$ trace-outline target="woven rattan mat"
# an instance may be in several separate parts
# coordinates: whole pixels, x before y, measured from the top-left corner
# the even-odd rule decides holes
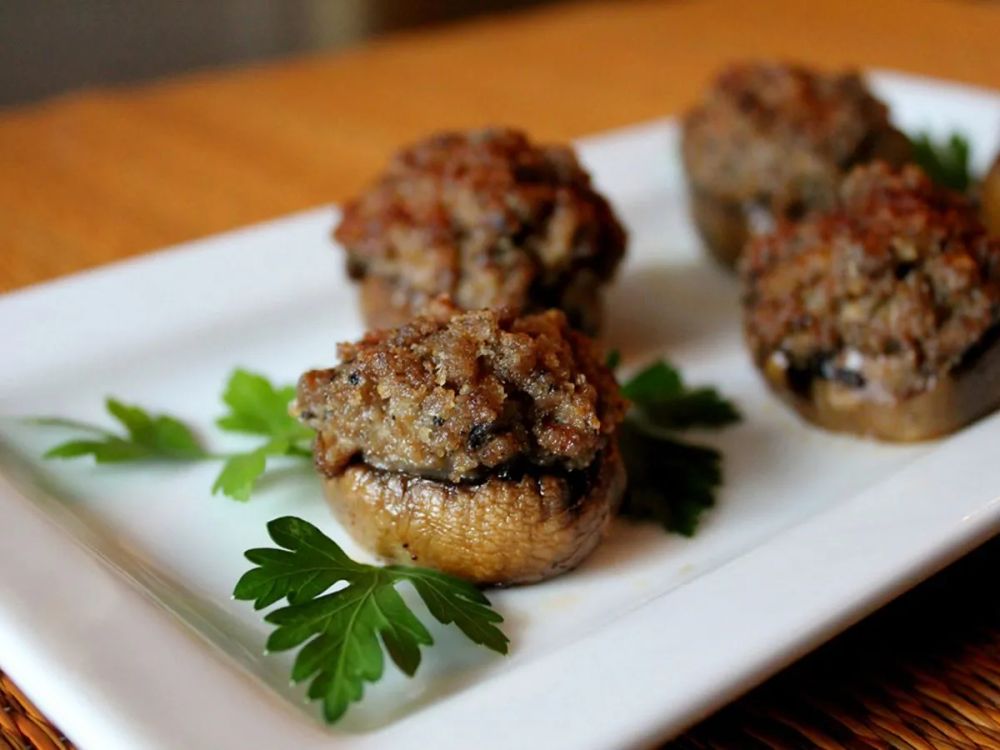
[[[919,750],[1000,748],[1000,599],[997,582],[1000,565],[1000,539],[996,539],[893,603],[670,744],[667,750],[690,750],[706,748],[797,750],[810,748]],[[73,747],[50,722],[27,701],[7,675],[0,673],[0,750],[52,750]]]

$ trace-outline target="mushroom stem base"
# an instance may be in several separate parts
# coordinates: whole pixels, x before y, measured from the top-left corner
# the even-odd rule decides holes
[[[833,381],[818,379],[813,381],[808,397],[799,394],[787,383],[787,372],[778,367],[765,365],[762,370],[771,388],[806,419],[829,430],[853,433],[893,442],[917,442],[947,435],[995,410],[1000,404],[1000,342],[994,342],[972,362],[943,376],[931,388],[909,398],[890,401],[877,400],[866,396],[863,390],[854,389]]]

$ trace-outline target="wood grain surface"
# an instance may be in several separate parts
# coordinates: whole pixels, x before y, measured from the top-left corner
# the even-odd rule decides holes
[[[0,111],[0,290],[9,290],[171,244],[343,198],[360,189],[400,143],[442,127],[499,123],[522,126],[541,139],[565,139],[678,111],[688,105],[714,69],[732,58],[764,56],[797,59],[823,66],[863,65],[895,68],[1000,88],[1000,3],[951,0],[680,0],[673,2],[612,2],[568,4],[386,38],[342,54],[314,56],[254,67],[204,73],[132,88],[90,90],[35,105]]]

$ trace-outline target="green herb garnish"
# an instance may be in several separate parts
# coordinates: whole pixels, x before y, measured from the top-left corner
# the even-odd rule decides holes
[[[437,622],[456,625],[468,639],[504,655],[509,641],[497,625],[504,620],[475,586],[434,570],[393,565],[382,567],[352,561],[336,543],[306,521],[285,516],[268,523],[268,532],[278,547],[251,549],[244,554],[256,566],[241,577],[233,593],[237,599],[253,601],[257,610],[286,599],[287,604],[268,613],[264,619],[275,627],[266,644],[272,652],[299,648],[291,674],[293,682],[308,682],[308,698],[322,702],[325,719],[332,724],[363,696],[366,683],[376,683],[384,674],[385,654],[409,677],[420,667],[421,647],[433,645],[433,637],[396,589],[401,582],[410,584]],[[712,388],[688,388],[676,369],[661,360],[644,369],[622,386],[622,393],[633,402],[620,438],[630,478],[622,515],[656,521],[670,531],[692,535],[704,510],[712,506],[722,480],[721,455],[714,449],[680,440],[676,432],[693,427],[721,427],[740,419],[735,407]],[[87,432],[89,437],[59,444],[44,454],[48,458],[70,458],[91,455],[98,463],[145,460],[191,461],[213,459],[225,461],[212,490],[246,501],[273,456],[309,457],[312,432],[289,414],[288,407],[295,394],[293,386],[276,387],[263,376],[237,369],[229,379],[222,398],[229,410],[216,423],[223,430],[257,436],[263,441],[251,450],[229,454],[211,454],[181,420],[108,399],[107,409],[124,430],[117,432],[63,418],[34,419],[35,423]],[[618,365],[618,353],[611,353],[609,366]]]
[[[619,350],[615,349],[609,351],[605,359],[605,366],[613,371],[617,369],[621,361],[621,356]]]
[[[695,427],[721,427],[739,421],[740,416],[734,405],[723,397],[712,387],[689,388],[684,383],[679,371],[664,361],[660,360],[642,370],[621,386],[622,394],[631,401],[636,412],[653,425],[662,429],[680,430]]]
[[[914,160],[936,184],[961,192],[967,191],[972,183],[970,168],[970,147],[968,139],[960,133],[952,133],[946,140],[936,141],[926,132],[916,133],[911,139]]]
[[[221,454],[210,453],[201,444],[190,427],[178,419],[167,415],[153,414],[138,406],[125,404],[113,398],[106,399],[106,409],[125,430],[118,433],[94,425],[58,418],[44,418],[29,420],[35,424],[60,427],[90,433],[90,437],[63,442],[45,453],[43,457],[64,459],[92,456],[97,463],[155,460],[184,461],[223,460],[223,466],[211,490],[241,501],[248,500],[258,479],[266,471],[268,458],[279,456],[310,457],[312,432],[288,413],[288,405],[294,397],[294,386],[276,387],[262,376],[238,369],[231,375],[222,398],[230,410],[216,422],[222,430],[258,435],[267,439],[260,445],[246,452]]]
[[[295,386],[274,387],[264,376],[237,369],[230,377],[222,398],[231,411],[217,420],[217,425],[224,430],[262,436],[268,438],[263,444],[249,451],[228,456],[212,488],[213,494],[219,492],[241,501],[248,500],[257,481],[265,471],[268,457],[292,455],[307,458],[311,457],[312,431],[289,414],[289,405],[295,396]]]
[[[244,554],[256,567],[244,574],[234,589],[236,599],[252,600],[256,609],[266,608],[284,597],[289,604],[268,614],[264,619],[276,627],[266,642],[269,651],[283,651],[301,646],[292,669],[293,682],[309,681],[308,698],[322,701],[325,720],[335,723],[353,703],[363,698],[364,684],[377,682],[383,674],[384,652],[409,677],[415,673],[421,661],[421,647],[434,644],[430,633],[396,591],[396,585],[407,581],[415,589],[434,618],[443,624],[454,623],[471,641],[505,655],[509,640],[497,626],[503,619],[475,586],[431,569],[397,566],[378,567],[352,561],[336,543],[311,524],[295,517],[283,517],[268,523],[269,534],[279,548],[253,548]],[[348,585],[328,594],[329,589],[341,582]]]
[[[622,428],[620,438],[628,476],[628,489],[620,512],[622,516],[636,520],[649,520],[657,522],[668,531],[690,537],[695,533],[701,514],[714,506],[716,492],[722,482],[721,455],[716,449],[648,433],[628,419]]]
[[[204,459],[209,456],[190,429],[177,419],[166,415],[152,415],[140,407],[126,404],[109,397],[104,404],[110,415],[124,427],[124,433],[116,433],[97,426],[56,418],[45,418],[30,420],[36,424],[68,428],[91,433],[93,437],[68,441],[55,446],[44,454],[44,458],[71,458],[90,455],[99,463],[123,462],[145,459],[158,459],[179,461]]]
[[[621,392],[633,403],[621,431],[621,446],[628,473],[628,487],[620,515],[638,520],[654,520],[667,530],[687,536],[693,536],[702,513],[714,505],[716,492],[722,483],[722,456],[716,449],[678,439],[677,432],[694,427],[719,428],[740,421],[740,414],[734,405],[711,387],[688,388],[678,370],[661,359],[646,367],[622,385]]]

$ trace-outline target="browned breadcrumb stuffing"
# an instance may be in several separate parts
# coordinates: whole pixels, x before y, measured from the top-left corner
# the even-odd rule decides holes
[[[855,169],[843,183],[839,208],[796,224],[785,223],[774,233],[754,239],[747,247],[742,269],[745,286],[745,330],[752,353],[761,366],[770,358],[780,357],[791,373],[798,373],[804,387],[818,377],[879,391],[887,398],[901,399],[933,386],[937,379],[982,349],[1000,321],[1000,242],[989,239],[971,204],[961,195],[937,187],[914,165],[899,170],[877,163]]]
[[[374,467],[451,481],[475,479],[490,471],[526,464],[570,470],[586,468],[605,447],[623,417],[624,405],[611,372],[600,362],[589,339],[570,328],[559,310],[517,318],[511,310],[461,311],[440,299],[424,315],[395,330],[370,332],[360,342],[339,345],[340,364],[335,368],[308,372],[299,381],[297,405],[301,418],[318,433],[315,455],[319,470],[330,477],[339,474],[356,458]]]
[[[810,210],[830,208],[835,202],[838,183],[849,167],[877,158],[899,164],[907,159],[911,150],[907,138],[889,123],[887,107],[870,93],[856,72],[824,73],[789,64],[751,62],[735,64],[725,69],[707,90],[701,103],[684,119],[682,154],[689,181],[695,191],[709,194],[721,200],[762,207],[780,216],[795,217]]]
[[[611,277],[625,250],[625,233],[607,201],[594,189],[571,149],[559,146],[537,146],[516,130],[495,128],[477,131],[441,133],[400,151],[370,190],[348,204],[334,236],[347,250],[349,274],[365,283],[367,322],[380,327],[404,322],[437,295],[448,294],[463,310],[507,306],[525,313],[554,307],[563,309],[574,324],[586,330],[595,330],[599,321],[599,287]]]

